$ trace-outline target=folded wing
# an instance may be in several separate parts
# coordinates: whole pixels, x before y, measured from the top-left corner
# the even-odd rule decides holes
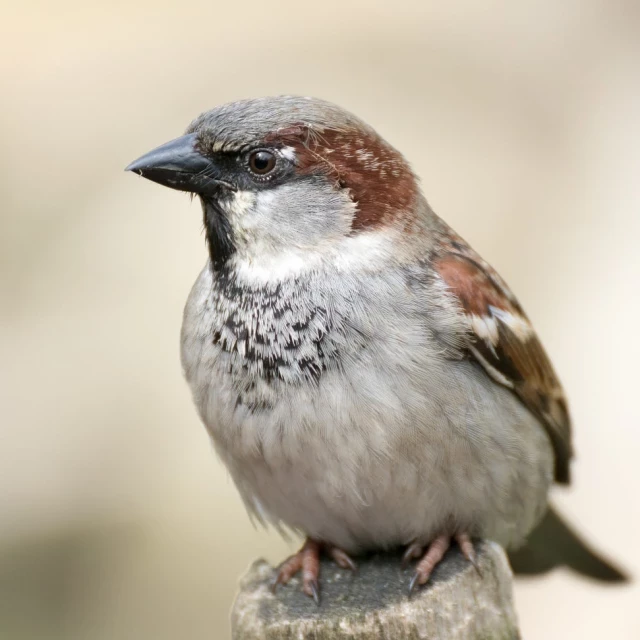
[[[444,248],[434,259],[434,268],[460,306],[468,321],[469,335],[466,346],[469,356],[475,359],[495,382],[511,389],[541,421],[549,435],[555,452],[555,478],[558,483],[569,484],[569,463],[572,456],[570,419],[563,390],[550,362],[529,320],[516,299],[496,271],[460,238],[451,232],[444,241]]]

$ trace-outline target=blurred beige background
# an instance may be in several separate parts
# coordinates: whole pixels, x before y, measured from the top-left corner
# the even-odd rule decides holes
[[[502,272],[530,313],[566,385],[575,421],[577,458],[572,489],[556,492],[555,503],[603,549],[640,577],[640,412],[638,398],[640,273],[640,4],[623,0],[487,2],[196,2],[45,1],[1,2],[0,35],[0,639],[228,638],[227,618],[238,575],[260,554],[275,563],[293,548],[272,532],[254,531],[226,474],[213,454],[180,373],[178,339],[183,302],[206,257],[198,204],[122,171],[127,162],[180,133],[198,112],[239,97],[284,93],[312,94],[338,102],[371,123],[412,161],[436,210]],[[519,582],[515,593],[524,638],[640,638],[640,587],[604,588],[559,570],[543,578]]]

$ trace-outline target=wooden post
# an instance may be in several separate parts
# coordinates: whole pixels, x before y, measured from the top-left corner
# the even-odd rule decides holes
[[[412,569],[400,569],[400,557],[395,555],[376,555],[360,560],[358,574],[352,574],[323,559],[321,569],[321,606],[301,593],[299,579],[295,578],[274,595],[269,588],[275,570],[264,560],[257,560],[242,579],[232,612],[232,640],[423,640],[513,640],[519,637],[512,595],[512,574],[504,551],[497,544],[482,542],[476,544],[479,573],[464,559],[456,547],[451,549],[433,573],[430,583],[408,598],[407,589]]]

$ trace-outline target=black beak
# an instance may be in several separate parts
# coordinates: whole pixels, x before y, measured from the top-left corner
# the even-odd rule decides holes
[[[228,183],[218,179],[215,175],[216,167],[210,159],[200,153],[196,148],[197,134],[191,133],[173,140],[157,148],[142,156],[127,166],[125,171],[131,171],[152,181],[171,188],[184,191],[202,194],[221,185],[231,187]]]

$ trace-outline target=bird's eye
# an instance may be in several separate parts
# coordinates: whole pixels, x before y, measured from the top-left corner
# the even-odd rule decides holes
[[[275,168],[276,162],[276,158],[274,154],[265,150],[259,150],[251,153],[249,157],[249,167],[253,173],[263,176],[271,172]]]

